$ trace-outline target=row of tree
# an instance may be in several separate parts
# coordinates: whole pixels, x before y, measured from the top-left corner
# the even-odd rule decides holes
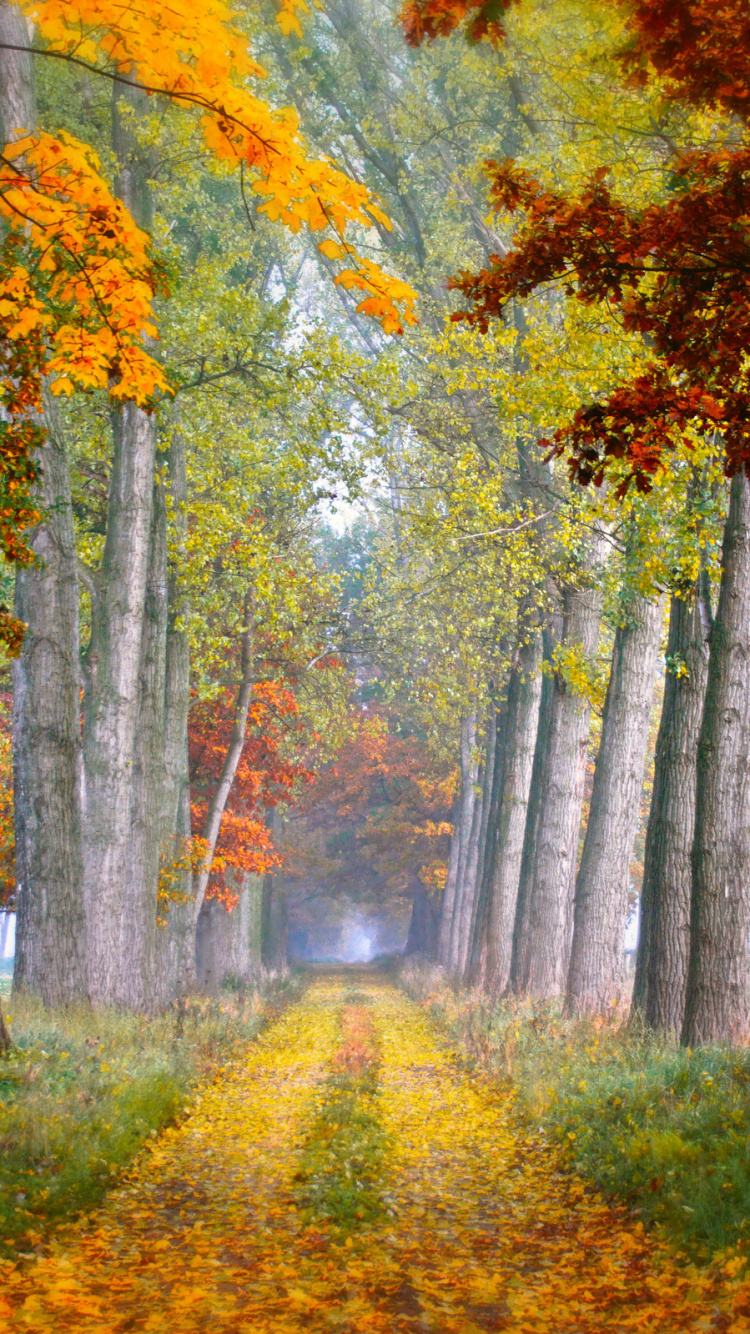
[[[606,1009],[620,993],[633,849],[666,616],[667,662],[644,859],[636,1003],[648,1022],[696,1041],[736,1040],[748,1029],[750,902],[747,892],[747,484],[744,476],[745,198],[740,6],[727,5],[727,39],[717,36],[698,1],[494,5],[418,0],[405,10],[406,42],[389,0],[333,0],[301,20],[294,1],[224,25],[223,10],[142,2],[129,17],[67,3],[32,6],[39,28],[31,43],[19,9],[0,7],[0,102],[6,138],[3,271],[6,429],[7,553],[20,561],[15,614],[27,626],[14,672],[18,983],[47,997],[153,1007],[194,981],[196,933],[203,982],[258,966],[261,924],[283,926],[282,895],[269,894],[278,838],[267,826],[338,753],[295,823],[338,892],[414,896],[410,947],[432,950],[455,975],[493,989],[548,999],[565,993],[571,1013]],[[367,497],[356,567],[321,530],[320,511],[337,497]],[[37,263],[43,232],[12,223],[50,198],[77,222],[55,241],[51,269]],[[129,325],[115,327],[103,280],[115,259]],[[447,774],[457,770],[450,852],[441,870]],[[266,70],[265,91],[285,112],[258,102],[246,34]],[[81,192],[81,143],[97,149],[100,175]],[[354,754],[358,797],[351,803],[336,785]],[[38,324],[17,319],[18,269],[30,275],[21,297]],[[471,41],[419,43],[464,23]],[[219,61],[220,89],[204,82],[203,50]],[[56,173],[35,154],[69,142]],[[355,252],[342,227],[374,222]],[[97,300],[84,309],[78,272],[95,285]],[[5,639],[17,648],[19,623],[6,613]],[[420,293],[420,326],[409,323],[412,288]]]
[[[609,303],[626,332],[645,340],[631,373],[610,375],[593,401],[584,393],[548,443],[555,454],[569,457],[574,485],[592,483],[625,506],[615,527],[599,526],[608,501],[591,506],[591,533],[576,555],[574,578],[557,586],[533,624],[521,600],[511,666],[481,723],[483,747],[476,751],[477,711],[464,713],[455,833],[441,910],[438,958],[456,974],[501,992],[545,998],[564,995],[571,1014],[601,1012],[621,995],[627,896],[662,618],[659,585],[670,592],[667,668],[646,843],[634,1005],[654,1027],[677,1031],[688,1045],[745,1039],[750,1023],[749,801],[750,491],[746,428],[748,299],[744,249],[747,231],[746,138],[748,30],[739,6],[726,5],[721,26],[704,5],[643,0],[620,10],[629,40],[615,52],[625,87],[657,87],[662,106],[701,119],[696,142],[669,143],[656,180],[632,189],[600,167],[578,189],[509,161],[489,167],[497,210],[524,216],[509,247],[498,248],[484,268],[455,280],[470,306],[453,317],[484,333],[520,299],[562,280],[572,301]],[[589,719],[586,685],[571,670],[571,650],[585,662],[597,649],[604,582],[595,572],[613,532],[622,541],[625,571],[635,561],[640,577],[622,581],[590,801],[579,850]],[[720,471],[730,473],[719,568],[711,559],[705,527],[695,557],[648,583],[647,509],[670,473],[680,511],[702,527],[713,497],[726,495]],[[443,34],[465,21],[468,37],[513,43],[516,21],[499,22],[505,5],[459,4],[449,11],[432,0],[414,0],[404,17],[411,41]],[[714,135],[723,150],[703,146]]]

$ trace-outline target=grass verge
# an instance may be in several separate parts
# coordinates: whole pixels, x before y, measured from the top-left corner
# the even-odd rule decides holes
[[[455,991],[437,970],[409,965],[400,976],[407,992],[433,1016],[439,1026],[472,1061],[488,1069],[511,1087],[519,1114],[542,1129],[559,1150],[565,1166],[590,1180],[603,1192],[624,1201],[646,1224],[659,1224],[676,1249],[701,1262],[733,1248],[750,1257],[750,1052],[712,1048],[690,1051],[653,1034],[611,1021],[564,1021],[556,1007],[494,1002],[480,993]]]
[[[380,1052],[366,997],[353,994],[346,998],[340,1019],[341,1041],[332,1061],[331,1072],[320,1087],[315,1116],[301,1156],[296,1179],[299,1184],[297,1195],[299,1205],[308,1223],[328,1226],[345,1239],[360,1228],[376,1223],[385,1213],[382,1195],[386,1137],[379,1120],[377,1101],[380,1061]]]
[[[263,989],[211,999],[198,996],[187,1001],[182,1010],[151,1019],[123,1012],[93,1011],[83,1006],[51,1012],[30,997],[5,998],[3,1007],[14,1047],[0,1062],[0,1253],[33,1249],[53,1223],[98,1203],[119,1173],[147,1139],[187,1110],[194,1086],[212,1077],[256,1036],[264,1022],[295,994],[297,983],[273,978]]]

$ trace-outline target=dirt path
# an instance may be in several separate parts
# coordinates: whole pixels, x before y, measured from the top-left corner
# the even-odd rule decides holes
[[[598,1334],[602,1331],[750,1331],[750,1285],[678,1268],[624,1216],[602,1204],[579,1183],[560,1176],[542,1145],[513,1135],[502,1098],[459,1073],[420,1011],[385,980],[333,976],[316,978],[302,1000],[270,1027],[242,1064],[230,1069],[204,1093],[191,1118],[159,1138],[101,1210],[57,1239],[46,1257],[0,1268],[0,1325],[11,1331],[69,1331],[105,1334],[289,1334],[293,1331],[433,1331],[444,1334],[505,1330],[518,1334]],[[374,1116],[385,1134],[378,1217],[342,1233],[310,1217],[301,1194],[299,1164],[342,1063],[336,1059],[347,1004],[367,1007],[381,1059],[365,1098],[371,1134]],[[325,1198],[325,1171],[357,1188],[356,1171],[332,1149],[315,1189]]]

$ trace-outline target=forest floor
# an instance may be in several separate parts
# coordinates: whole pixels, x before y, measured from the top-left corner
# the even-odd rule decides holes
[[[723,1334],[750,1330],[750,1285],[730,1259],[706,1269],[676,1264],[664,1244],[560,1167],[556,1153],[534,1132],[520,1130],[503,1089],[462,1070],[425,1014],[384,976],[355,970],[316,975],[303,995],[198,1096],[191,1116],[150,1142],[99,1210],[62,1229],[36,1253],[0,1263],[0,1315],[8,1331],[75,1331],[79,1334],[209,1334],[289,1334],[293,1331],[431,1331],[454,1334],[507,1329],[517,1334],[598,1334],[602,1331],[718,1331]]]

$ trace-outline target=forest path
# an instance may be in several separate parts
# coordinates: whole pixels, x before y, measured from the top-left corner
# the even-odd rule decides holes
[[[676,1267],[659,1245],[574,1179],[556,1172],[554,1157],[532,1136],[520,1138],[509,1117],[507,1096],[461,1072],[421,1011],[383,977],[353,973],[316,976],[300,1001],[268,1028],[244,1058],[205,1089],[190,1117],[158,1138],[100,1210],[62,1233],[38,1260],[0,1266],[0,1324],[10,1331],[73,1331],[77,1334],[289,1334],[293,1331],[433,1331],[442,1334],[505,1330],[518,1334],[598,1334],[602,1331],[716,1331],[727,1334],[750,1330],[750,1284]]]

